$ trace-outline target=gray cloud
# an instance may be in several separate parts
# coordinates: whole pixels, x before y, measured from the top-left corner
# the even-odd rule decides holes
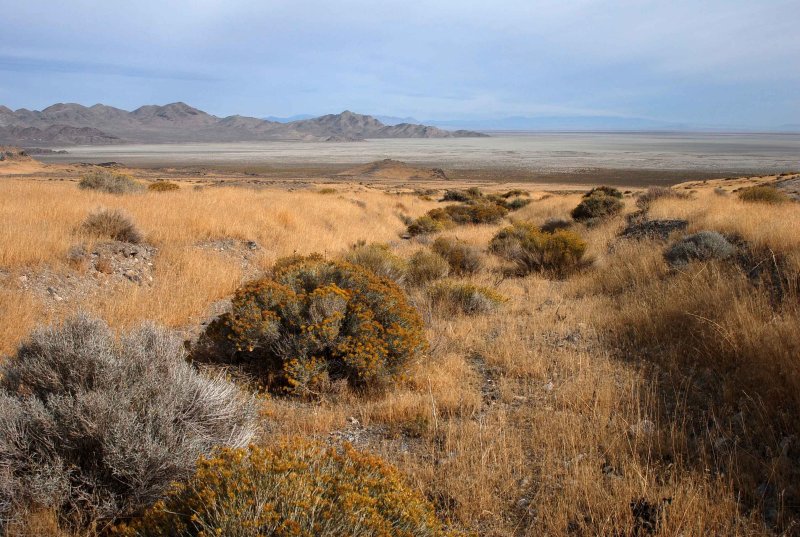
[[[348,108],[366,112],[441,118],[552,114],[603,114],[644,117],[701,124],[764,125],[800,122],[800,36],[800,2],[779,0],[635,1],[557,0],[446,0],[428,2],[345,0],[334,2],[318,0],[187,0],[135,2],[80,0],[69,2],[0,0],[5,25],[0,37],[0,71],[13,71],[15,76],[1,84],[0,97],[10,106],[41,107],[56,101],[101,102],[131,107],[151,101],[184,100],[218,114],[243,113],[255,115],[333,112]],[[125,83],[133,77],[148,82],[136,89]]]

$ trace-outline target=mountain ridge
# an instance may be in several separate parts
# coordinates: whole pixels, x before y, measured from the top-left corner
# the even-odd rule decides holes
[[[350,111],[284,123],[240,115],[234,115],[220,118],[181,102],[164,105],[144,105],[131,112],[99,103],[88,107],[75,103],[56,103],[40,111],[21,108],[15,111],[0,105],[0,143],[11,145],[56,145],[144,143],[271,141],[320,141],[344,139],[359,140],[370,138],[435,138],[487,136],[481,133],[461,130],[453,132],[435,127],[414,124],[386,125],[372,116],[359,114]]]

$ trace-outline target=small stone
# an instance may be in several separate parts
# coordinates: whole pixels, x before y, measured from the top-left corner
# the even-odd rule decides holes
[[[352,426],[359,426],[360,424],[360,423],[356,418],[351,416],[352,417],[348,417],[347,420]]]
[[[20,283],[24,283],[27,282],[28,278],[26,275],[23,275],[18,278],[18,279]]]
[[[552,381],[544,385],[543,387],[546,392],[552,392],[553,388],[554,390],[554,385]]]

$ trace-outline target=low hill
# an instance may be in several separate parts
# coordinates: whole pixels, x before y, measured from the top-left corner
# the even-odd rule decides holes
[[[101,104],[88,107],[70,103],[60,103],[38,111],[23,109],[14,111],[0,105],[0,143],[19,145],[56,146],[63,145],[91,145],[125,143],[224,142],[286,140],[313,141],[358,140],[366,138],[440,138],[458,136],[484,136],[478,132],[462,131],[452,132],[429,126],[408,124],[388,126],[373,117],[347,111],[315,118],[283,123],[238,115],[220,118],[180,102],[163,106],[147,105],[130,112]]]
[[[412,166],[400,161],[389,159],[384,159],[359,166],[339,173],[338,175],[344,177],[367,178],[371,179],[400,181],[419,180],[446,180],[448,179],[443,170],[436,168],[421,168]]]

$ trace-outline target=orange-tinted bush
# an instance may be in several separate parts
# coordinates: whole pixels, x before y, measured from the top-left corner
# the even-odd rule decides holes
[[[195,475],[188,482],[177,485],[168,497],[151,508],[139,520],[113,528],[112,534],[127,537],[149,536],[194,537],[219,535],[245,537],[274,536],[325,537],[351,536],[356,537],[390,536],[399,537],[443,537],[453,534],[445,530],[430,503],[420,494],[406,484],[397,469],[375,456],[360,452],[347,445],[340,449],[298,439],[284,441],[273,448],[221,449],[212,458],[200,460]]]
[[[421,320],[416,310],[410,306],[402,290],[393,282],[378,277],[365,269],[347,263],[307,258],[296,258],[290,262],[279,262],[273,277],[251,281],[236,291],[232,303],[232,311],[212,326],[208,335],[228,346],[233,360],[247,362],[259,368],[268,386],[298,394],[317,394],[330,380],[345,379],[354,387],[380,384],[397,374],[404,363],[426,347]]]

